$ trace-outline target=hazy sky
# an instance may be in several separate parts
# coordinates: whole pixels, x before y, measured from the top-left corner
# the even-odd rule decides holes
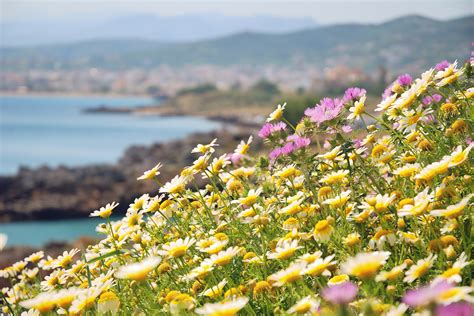
[[[54,1],[36,0],[1,0],[1,19],[8,22],[21,21],[30,21],[50,19],[67,19],[110,18],[133,14],[177,15],[182,14],[216,13],[230,15],[269,15],[303,17],[308,16],[320,23],[325,24],[351,22],[379,22],[407,14],[419,14],[440,19],[446,19],[473,14],[473,0],[371,0],[367,1],[345,0],[322,0],[302,1],[260,0],[256,1],[234,0],[207,1],[189,0],[176,0],[170,1],[154,0],[127,0],[58,0]]]

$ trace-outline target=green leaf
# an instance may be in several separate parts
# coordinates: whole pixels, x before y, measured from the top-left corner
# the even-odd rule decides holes
[[[124,252],[120,250],[116,250],[111,252],[110,252],[100,256],[92,259],[88,261],[85,262],[88,264],[90,264],[103,259],[117,255],[121,254]]]

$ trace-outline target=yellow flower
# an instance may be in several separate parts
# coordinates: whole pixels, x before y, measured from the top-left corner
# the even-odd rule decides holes
[[[112,316],[113,315],[117,315],[120,305],[120,301],[116,294],[110,291],[108,291],[101,294],[98,301],[98,305],[97,309],[100,314],[105,314],[110,312]]]
[[[474,298],[470,293],[474,291],[473,287],[464,286],[462,287],[454,287],[447,289],[439,294],[436,299],[437,302],[444,305],[448,305],[457,302],[462,301],[466,301],[470,303],[470,304],[474,304]]]
[[[416,163],[412,164],[407,164],[394,170],[394,174],[404,178],[407,178],[412,176],[416,173],[418,173],[421,169],[421,167],[419,163]]]
[[[347,175],[349,174],[349,170],[340,170],[331,173],[323,177],[320,181],[321,182],[327,185],[331,185],[339,183],[343,183],[347,182]]]
[[[427,187],[414,198],[412,203],[404,204],[402,208],[397,211],[398,215],[403,217],[404,216],[418,216],[424,214],[427,209],[429,204],[433,199],[433,193],[428,193],[429,187]]]
[[[56,305],[55,295],[51,293],[43,292],[31,299],[26,300],[19,303],[20,306],[27,309],[32,309],[32,308],[37,310],[41,313],[47,313],[53,310],[53,309]]]
[[[156,166],[151,169],[147,171],[145,171],[143,175],[137,178],[137,180],[148,180],[153,179],[160,174],[159,170],[162,166],[161,162],[160,164],[159,162]]]
[[[452,154],[447,158],[448,162],[448,167],[451,168],[459,165],[465,162],[467,159],[469,155],[470,151],[474,146],[474,144],[471,144],[465,149],[463,151],[461,146],[458,146]]]
[[[61,267],[65,268],[69,266],[73,261],[73,257],[81,250],[77,249],[73,249],[70,251],[64,251],[62,255],[58,256],[58,257],[55,261],[54,266],[57,267]]]
[[[261,187],[256,190],[252,189],[248,191],[247,196],[239,199],[238,201],[240,205],[248,207],[251,207],[257,200],[262,191]]]
[[[206,296],[210,298],[214,299],[222,295],[223,289],[227,283],[227,281],[228,280],[224,279],[222,281],[217,284],[217,285],[212,287],[201,293],[201,296]]]
[[[307,264],[303,263],[299,262],[300,263],[295,263],[291,265],[287,268],[283,270],[281,270],[271,275],[269,278],[272,284],[272,286],[279,287],[296,281],[300,279],[301,277],[301,273]]]
[[[164,193],[177,194],[181,193],[185,190],[185,186],[187,182],[188,182],[186,177],[182,176],[175,176],[172,180],[166,183],[159,191],[160,193]]]
[[[268,252],[267,254],[267,258],[276,260],[287,259],[294,255],[294,254],[298,249],[302,248],[302,246],[298,246],[298,240],[282,240],[284,241],[278,243],[274,252]]]
[[[232,316],[237,314],[241,309],[245,307],[249,299],[246,297],[239,297],[235,299],[230,301],[225,301],[217,303],[207,303],[203,306],[195,310],[196,313],[201,315],[218,316]]]
[[[278,213],[290,215],[294,215],[302,211],[302,204],[301,206],[302,200],[297,200],[282,208]]]
[[[365,95],[361,97],[360,100],[355,101],[354,106],[350,107],[349,111],[352,113],[347,117],[348,120],[359,119],[361,115],[361,114],[365,112],[365,105],[366,97]]]
[[[328,285],[334,285],[346,282],[347,281],[349,281],[349,276],[346,274],[339,274],[341,275],[337,275],[328,280]]]
[[[188,311],[192,310],[195,306],[196,302],[194,298],[187,294],[183,294],[181,293],[177,295],[176,295],[170,303],[170,312],[174,315],[179,315],[184,311]]]
[[[153,271],[159,264],[161,261],[161,257],[149,257],[140,262],[127,265],[119,267],[115,275],[118,279],[129,279],[138,281],[142,281],[147,278],[149,273]]]
[[[281,118],[286,105],[286,103],[285,103],[282,105],[278,104],[277,109],[274,110],[269,116],[266,121],[266,122],[270,122],[278,120]]]
[[[461,215],[464,209],[468,204],[470,200],[474,195],[474,194],[470,194],[464,198],[456,204],[448,206],[446,209],[439,209],[431,211],[430,214],[434,216],[440,216],[448,218],[455,218]]]
[[[312,296],[306,296],[300,300],[287,311],[288,314],[294,314],[292,313],[303,314],[309,313],[312,315],[317,315],[318,313],[318,309],[320,304],[318,300]]]
[[[162,246],[164,250],[158,251],[159,254],[177,258],[177,257],[181,257],[185,255],[187,251],[196,241],[194,238],[187,237],[183,240],[184,239],[179,239],[168,244],[165,244]]]
[[[452,266],[452,267],[444,271],[441,275],[437,276],[434,280],[434,282],[445,280],[449,282],[459,283],[462,281],[461,272],[463,268],[469,265],[466,254],[463,252]]]
[[[339,195],[333,198],[327,199],[322,203],[330,206],[336,209],[341,207],[349,200],[351,192],[351,190],[346,190],[348,191],[344,191]]]
[[[444,103],[440,108],[441,113],[447,116],[453,116],[460,113],[459,112],[457,105],[453,103],[447,102],[449,103]]]
[[[393,281],[395,280],[402,275],[404,270],[407,266],[406,262],[401,264],[401,265],[396,266],[389,271],[383,271],[381,272],[377,275],[375,280],[379,282],[384,281]]]
[[[330,237],[333,230],[333,228],[330,224],[328,220],[321,220],[316,224],[313,232],[313,236],[315,240],[320,241],[328,241]]]
[[[96,210],[89,215],[91,217],[95,217],[99,216],[103,218],[108,218],[112,214],[112,210],[120,204],[113,202],[108,204],[104,207],[102,207],[98,210]]]
[[[352,247],[360,243],[361,241],[360,237],[361,238],[360,234],[356,232],[357,233],[352,233],[348,235],[344,238],[344,244],[349,247]]]
[[[361,279],[368,279],[373,277],[378,271],[386,262],[390,255],[390,252],[369,252],[365,253],[359,253],[354,257],[349,258],[348,260],[341,265],[341,271],[346,274],[355,276]]]
[[[284,230],[288,230],[292,231],[293,229],[297,229],[300,227],[300,223],[299,223],[298,219],[294,218],[295,217],[291,217],[286,220],[285,220],[283,224],[283,228]]]
[[[342,146],[336,146],[330,151],[324,154],[321,154],[317,156],[317,157],[326,159],[332,161],[336,160],[341,154],[342,152],[340,151],[341,147]]]
[[[319,258],[317,259],[313,262],[307,265],[305,269],[302,272],[303,275],[307,275],[316,276],[320,275],[329,276],[331,275],[331,272],[327,269],[335,265],[337,262],[333,260],[335,256],[336,255],[331,255],[327,257],[323,259],[324,258]]]
[[[233,257],[234,257],[242,252],[242,249],[239,247],[231,247],[227,249],[222,251],[221,251],[217,254],[213,255],[210,257],[210,261],[214,264],[221,266],[222,266],[226,265],[230,263]]]
[[[205,145],[199,144],[190,152],[193,153],[200,153],[202,154],[211,153],[215,152],[214,147],[219,146],[217,143],[217,137],[210,142],[210,143]]]
[[[402,280],[407,283],[411,283],[416,280],[425,275],[429,270],[432,266],[437,257],[436,255],[431,254],[430,256],[424,259],[422,259],[418,260],[416,264],[412,265],[408,271],[406,272],[405,276],[406,277]]]
[[[254,298],[263,293],[266,292],[270,291],[272,287],[271,286],[267,281],[258,281],[253,289],[253,294]]]

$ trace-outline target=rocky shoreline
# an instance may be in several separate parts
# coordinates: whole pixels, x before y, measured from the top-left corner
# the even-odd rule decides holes
[[[212,132],[192,134],[184,139],[162,143],[158,143],[148,146],[133,146],[128,148],[116,164],[93,165],[81,167],[42,167],[33,169],[21,168],[15,176],[0,176],[0,223],[4,222],[24,220],[47,220],[86,217],[94,210],[112,201],[120,202],[117,212],[124,213],[133,199],[144,193],[157,194],[158,187],[155,182],[145,181],[137,181],[136,178],[159,162],[165,164],[161,170],[160,181],[167,181],[177,174],[182,167],[193,162],[197,155],[189,153],[197,143],[207,143],[216,137],[221,145],[217,148],[218,154],[232,152],[240,140],[255,132],[253,129],[233,127]]]
[[[229,113],[225,114],[220,114],[196,113],[178,109],[176,107],[166,106],[151,106],[129,107],[120,107],[104,106],[100,106],[84,109],[84,113],[95,114],[109,113],[120,114],[147,115],[145,116],[193,116],[202,117],[210,120],[233,125],[242,128],[257,128],[261,126],[262,122],[262,118],[251,115],[243,116],[240,114],[236,115]]]

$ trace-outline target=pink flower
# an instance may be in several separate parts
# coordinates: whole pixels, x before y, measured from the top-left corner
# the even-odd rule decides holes
[[[438,94],[434,94],[433,96],[433,100],[436,102],[440,102],[442,100],[442,96]]]
[[[442,60],[444,61],[439,62],[435,67],[436,70],[440,71],[444,70],[450,66],[450,63],[446,60]]]
[[[357,149],[362,147],[363,146],[362,143],[362,139],[358,138],[357,138],[355,139],[354,140],[354,147]]]
[[[358,286],[351,282],[345,282],[339,284],[333,285],[323,289],[321,293],[324,299],[334,304],[347,304],[351,302],[356,298],[358,291]]]
[[[438,283],[430,285],[407,291],[404,296],[402,300],[403,302],[411,307],[418,307],[427,305],[434,301],[439,294],[448,289],[454,286],[446,281],[443,281]]]
[[[429,105],[433,102],[433,98],[431,96],[427,96],[422,99],[423,104],[427,106],[428,105]]]
[[[324,98],[320,102],[320,104],[318,104],[313,108],[309,108],[305,110],[304,114],[310,118],[314,122],[318,124],[318,127],[322,123],[333,119],[338,116],[341,112],[343,108],[344,104],[342,100],[335,98],[336,99]]]
[[[237,153],[231,153],[233,154],[228,154],[229,157],[231,161],[234,165],[239,163],[243,157],[244,155]]]
[[[360,98],[366,94],[366,90],[361,88],[355,87],[351,87],[346,90],[343,97],[343,102],[346,103],[346,102],[359,100]]]
[[[293,143],[291,142],[287,143],[281,148],[281,150],[282,155],[288,155],[292,153],[295,149],[295,147]]]
[[[341,128],[344,133],[348,133],[352,132],[352,127],[348,125],[343,125],[345,126],[341,126],[343,127]]]
[[[400,84],[402,86],[409,86],[412,82],[413,81],[412,77],[408,74],[403,74],[405,75],[400,75],[397,80],[398,84]]]
[[[457,302],[447,305],[440,305],[436,307],[435,311],[435,315],[438,316],[469,316],[474,315],[474,306],[471,304],[467,302]]]
[[[275,160],[279,158],[282,154],[281,148],[279,147],[277,148],[276,148],[272,151],[269,153],[269,156],[270,160],[274,161]]]
[[[287,125],[283,122],[273,124],[269,123],[264,124],[258,134],[260,138],[267,138],[272,134],[279,131],[286,129]]]

